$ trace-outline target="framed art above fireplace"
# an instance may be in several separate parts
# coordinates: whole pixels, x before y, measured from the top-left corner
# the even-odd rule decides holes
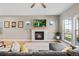
[[[46,27],[47,23],[46,25],[46,19],[34,19],[33,22],[33,27]]]

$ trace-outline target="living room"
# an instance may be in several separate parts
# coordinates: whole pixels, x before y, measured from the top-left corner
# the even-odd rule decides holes
[[[16,56],[20,55],[18,56],[28,56],[26,55],[33,56],[48,56],[46,55],[53,56],[66,56],[79,55],[78,44],[79,46],[78,39],[79,41],[78,37],[79,31],[78,32],[79,27],[78,26],[79,22],[78,21],[79,17],[78,12],[79,14],[79,4],[77,3],[18,3],[20,4],[14,3],[4,3],[0,4],[0,55],[5,55],[12,56],[16,55]]]

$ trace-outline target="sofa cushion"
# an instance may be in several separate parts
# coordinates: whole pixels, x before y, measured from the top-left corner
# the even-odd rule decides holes
[[[26,53],[16,52],[0,52],[0,56],[32,56],[33,53],[28,53],[24,52]]]
[[[64,52],[56,51],[58,52],[54,51],[49,51],[45,52],[47,51],[42,52],[44,51],[40,51],[38,52],[27,53],[25,52],[26,53],[16,52],[0,52],[0,56],[67,56],[67,54],[68,53]]]
[[[65,52],[55,51],[51,51],[47,52],[49,51],[45,52],[46,51],[42,52],[44,51],[40,52],[35,52],[34,51],[33,56],[67,56],[67,53]]]
[[[79,56],[79,51],[69,51],[66,53],[70,56]]]

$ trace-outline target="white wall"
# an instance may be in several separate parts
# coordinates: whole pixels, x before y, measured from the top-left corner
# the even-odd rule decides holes
[[[14,21],[18,22],[19,21],[25,21],[23,22],[30,21],[32,24],[33,19],[47,19],[47,23],[48,33],[48,39],[51,39],[52,41],[54,33],[57,31],[58,31],[58,24],[59,16],[51,16],[53,15],[49,16],[43,15],[45,16],[0,16],[0,21],[4,21],[2,22],[6,21],[10,21],[10,22]],[[25,27],[21,29],[17,27],[15,28],[11,28],[11,26],[10,24],[10,28],[4,28],[4,25],[3,28],[3,32],[4,33],[0,34],[0,39],[24,39],[28,40],[31,39],[31,28],[30,30],[26,30],[26,28]],[[49,21],[54,21],[54,25],[52,26],[49,25]],[[18,25],[17,24],[17,26],[18,26]],[[32,26],[31,25],[31,27],[32,27]]]

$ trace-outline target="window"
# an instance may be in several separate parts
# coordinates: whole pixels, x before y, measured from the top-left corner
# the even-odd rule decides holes
[[[75,44],[78,45],[79,45],[79,18],[74,19],[76,20],[75,23]]]
[[[72,39],[72,20],[70,19],[65,19],[64,22],[64,39],[70,41],[71,43]]]
[[[72,43],[79,46],[79,15],[72,17],[73,19],[68,18],[70,19],[65,19],[64,22],[64,28],[63,26],[64,30],[64,39],[71,42]]]

